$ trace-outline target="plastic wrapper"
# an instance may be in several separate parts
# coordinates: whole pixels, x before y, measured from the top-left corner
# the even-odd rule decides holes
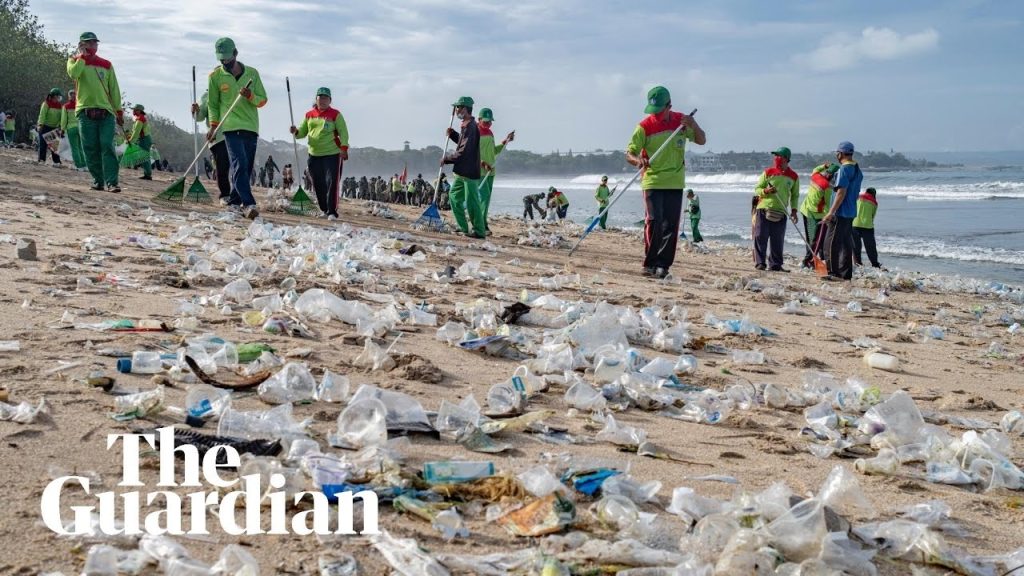
[[[611,414],[607,414],[604,419],[604,428],[595,435],[595,440],[609,442],[617,445],[636,448],[646,440],[646,432],[642,429],[626,425],[619,425]]]
[[[351,403],[371,398],[380,400],[386,408],[386,423],[388,430],[395,430],[417,432],[430,432],[435,431],[425,411],[420,403],[410,395],[395,391],[382,389],[372,385],[362,385],[352,397]]]
[[[396,364],[395,360],[382,348],[375,343],[369,338],[367,338],[363,350],[355,359],[353,363],[356,367],[374,371],[389,371],[395,368]]]
[[[332,373],[330,370],[325,370],[321,381],[316,390],[315,397],[319,401],[335,403],[348,401],[350,389],[350,382],[347,376]]]
[[[497,522],[512,534],[518,536],[534,537],[559,532],[575,520],[575,506],[571,501],[557,493],[553,493],[533,501],[498,518]]]
[[[306,402],[314,400],[316,396],[317,388],[316,382],[305,363],[288,362],[283,368],[259,385],[258,392],[261,399],[268,403],[275,404]]]
[[[867,499],[854,475],[841,465],[837,465],[832,470],[824,482],[817,496],[824,505],[830,507],[841,515],[850,517],[873,518],[876,513],[871,503]]]
[[[371,537],[371,542],[374,547],[397,573],[403,576],[446,576],[450,574],[448,570],[430,555],[422,551],[416,541],[412,539],[404,539],[392,537],[387,531],[382,529],[379,534]]]
[[[523,485],[526,490],[536,497],[543,497],[555,492],[568,493],[568,488],[544,466],[539,465],[531,468],[517,475],[517,477]]]
[[[9,404],[5,402],[0,402],[0,421],[10,421],[22,424],[29,424],[34,422],[42,415],[48,414],[49,407],[45,399],[40,399],[36,406],[24,401],[16,405]]]
[[[367,398],[357,401],[353,400],[338,417],[336,433],[329,438],[330,443],[335,446],[358,449],[370,446],[381,446],[387,442],[387,408],[382,401],[375,398]]]

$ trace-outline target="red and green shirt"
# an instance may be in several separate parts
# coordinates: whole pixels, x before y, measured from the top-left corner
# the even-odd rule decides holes
[[[143,137],[152,136],[147,117],[143,114],[135,117],[130,138],[130,140],[137,143]]]
[[[267,104],[267,94],[256,68],[239,64],[243,70],[238,80],[222,66],[218,66],[209,73],[208,80],[208,115],[210,126],[214,127],[223,123],[220,132],[243,130],[259,133],[259,119],[258,110]],[[252,79],[250,98],[241,98],[229,117],[225,118],[226,114],[240,91]]]
[[[54,128],[60,127],[61,121],[62,106],[57,99],[46,98],[41,104],[37,122],[38,125]]]
[[[800,206],[800,213],[808,217],[821,220],[828,211],[831,205],[832,189],[831,183],[829,177],[825,174],[825,170],[830,166],[830,163],[825,163],[814,168],[811,176],[807,195],[804,199]]]
[[[112,114],[120,114],[122,110],[121,105],[121,93],[114,69],[110,62],[100,57],[94,55],[90,56],[72,56],[67,62],[67,72],[70,78],[75,82],[76,96],[76,113],[86,109],[103,109]]]
[[[76,100],[69,100],[62,108],[60,124],[60,129],[65,132],[73,128],[78,128],[79,124],[75,110],[76,106]]]
[[[687,140],[694,141],[695,133],[691,127],[680,131],[656,158],[652,159],[650,167],[645,173],[642,180],[643,190],[656,189],[681,190],[685,187],[685,145]],[[670,112],[668,118],[664,121],[654,114],[648,116],[638,124],[627,147],[629,154],[651,157],[682,123],[683,113]]]
[[[332,107],[322,111],[315,107],[307,112],[302,122],[297,128],[296,138],[302,139],[308,137],[309,156],[317,157],[333,155],[349,149],[349,136],[346,122],[340,111]]]
[[[853,227],[860,228],[873,229],[878,206],[876,197],[868,192],[864,192],[859,195],[857,202],[857,214],[853,222]]]
[[[493,133],[488,125],[484,123],[478,123],[478,127],[480,136],[480,150],[481,174],[487,170],[483,167],[484,162],[491,167],[492,177],[496,171],[495,163],[497,154],[500,154],[504,148],[504,144],[496,144]]]
[[[784,170],[773,167],[764,171],[760,177],[755,188],[755,193],[759,200],[757,206],[757,210],[773,210],[788,213],[791,209],[795,209],[799,201],[799,176],[789,167]],[[774,194],[765,194],[765,190],[770,185],[775,188]]]

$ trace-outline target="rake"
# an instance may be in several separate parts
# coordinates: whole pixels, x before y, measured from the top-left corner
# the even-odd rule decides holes
[[[183,176],[178,179],[174,182],[166,189],[155,197],[154,200],[161,201],[182,201],[185,196],[185,182],[189,172],[192,172],[201,156],[211,144],[211,139],[207,138],[203,145],[192,161],[183,172]],[[240,92],[235,98],[218,125],[214,129],[213,137],[215,137],[242,97]],[[251,88],[252,80],[250,79],[243,88],[247,89]],[[194,182],[189,189],[190,193],[197,189]],[[199,187],[206,191],[200,183]],[[198,176],[195,181],[198,182]],[[206,194],[207,199],[210,196]]]
[[[418,227],[430,228],[436,231],[441,231],[444,227],[444,221],[441,215],[437,204],[440,192],[440,181],[444,166],[443,161],[446,156],[450,140],[446,134],[444,150],[442,156],[442,161],[435,184],[434,196],[431,203],[423,213],[412,225]],[[455,108],[453,108],[449,130],[454,126],[455,112]]]
[[[304,190],[300,180],[298,189],[292,198],[286,210],[289,214],[312,216],[319,214],[319,207],[315,204]],[[290,79],[286,76],[286,86],[288,98],[291,126],[295,126],[294,119],[290,86]],[[293,171],[299,168],[299,156],[297,150],[297,143],[294,133],[292,136],[295,161]]]

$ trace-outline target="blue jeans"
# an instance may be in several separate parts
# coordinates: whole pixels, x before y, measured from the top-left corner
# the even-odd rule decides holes
[[[251,178],[256,152],[258,135],[252,131],[239,130],[224,132],[230,167],[231,194],[229,201],[229,205],[254,206],[256,202],[251,191]]]

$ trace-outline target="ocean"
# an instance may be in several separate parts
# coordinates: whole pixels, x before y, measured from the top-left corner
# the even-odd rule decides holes
[[[865,172],[864,187],[876,187],[879,206],[876,221],[876,236],[882,265],[890,269],[963,276],[1024,286],[1024,167],[994,168],[940,169],[909,172]],[[750,243],[750,196],[759,174],[750,173],[690,173],[686,184],[700,196],[702,209],[701,231],[705,239],[745,245]],[[491,212],[522,215],[522,196],[555,186],[570,198],[569,219],[585,224],[597,210],[593,194],[601,176],[596,174],[567,178],[521,177],[498,173],[492,199]],[[643,200],[635,184],[610,212],[609,225],[634,228],[644,217]],[[791,225],[787,233],[787,253],[801,256],[805,247]],[[610,186],[628,181],[632,174],[610,176]],[[807,174],[801,174],[801,195],[807,191]]]

